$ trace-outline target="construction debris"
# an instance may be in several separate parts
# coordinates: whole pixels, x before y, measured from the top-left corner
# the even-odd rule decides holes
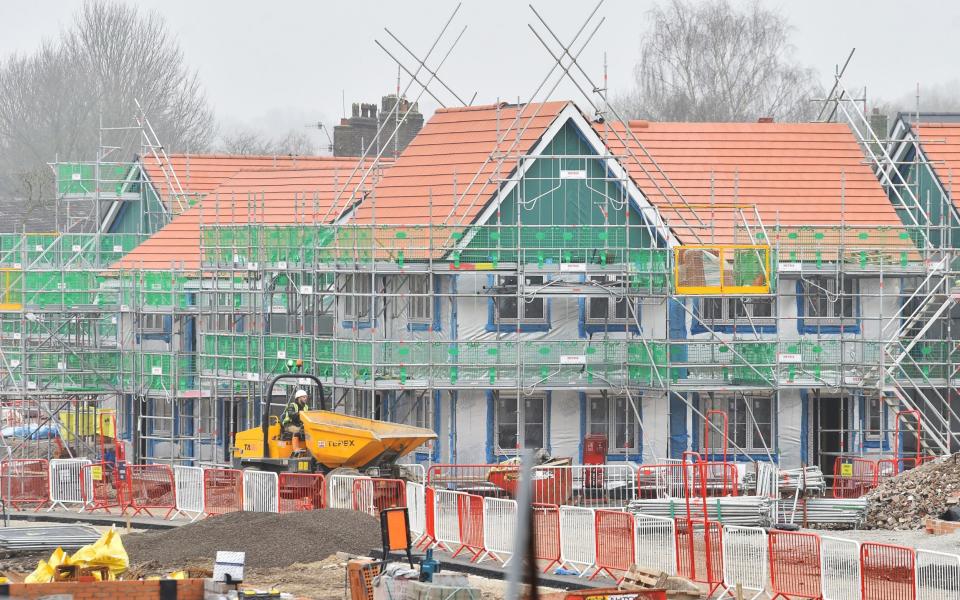
[[[0,528],[0,550],[9,553],[18,552],[53,551],[59,547],[65,550],[74,550],[96,542],[101,536],[94,527],[82,525],[52,525],[54,526],[34,527]]]
[[[924,525],[924,518],[928,516],[939,518],[950,506],[950,497],[960,490],[960,453],[938,459],[884,480],[866,496],[867,508],[864,527],[871,529],[906,530],[922,529]]]
[[[295,563],[318,561],[339,551],[355,554],[366,554],[381,544],[380,528],[376,519],[368,514],[349,510],[326,509],[286,514],[236,512],[208,518],[201,521],[165,531],[131,534],[123,538],[133,565],[146,565],[157,569],[209,565],[218,550],[245,552],[247,563],[261,568],[286,567]]]

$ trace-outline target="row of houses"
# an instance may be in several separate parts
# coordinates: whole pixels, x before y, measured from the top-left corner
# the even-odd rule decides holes
[[[258,424],[263,410],[280,411],[283,398],[263,398],[264,382],[297,362],[321,378],[338,411],[432,427],[440,439],[416,454],[416,461],[497,462],[526,446],[581,460],[585,435],[606,435],[609,461],[657,462],[692,450],[744,460],[774,460],[787,467],[816,464],[829,474],[841,454],[939,453],[957,447],[952,233],[957,225],[951,190],[952,163],[960,158],[960,124],[947,115],[902,116],[892,127],[893,142],[871,144],[842,123],[620,123],[591,119],[572,101],[520,105],[503,104],[438,110],[395,159],[173,155],[160,162],[145,156],[124,167],[97,234],[32,239],[10,236],[2,262],[7,269],[2,338],[6,396],[16,403],[31,398],[48,407],[61,400],[116,410],[120,430],[141,460],[179,463],[227,462],[232,432]],[[77,180],[74,176],[59,192],[78,195]],[[77,382],[95,361],[97,378]],[[87,273],[80,284],[64,279],[72,273]],[[43,272],[65,274],[51,284]]]

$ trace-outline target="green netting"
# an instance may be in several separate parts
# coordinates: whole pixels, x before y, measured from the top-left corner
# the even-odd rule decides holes
[[[734,249],[734,265],[733,269],[734,281],[735,286],[766,286],[769,279],[766,262],[767,262],[767,252],[754,249]]]
[[[99,188],[100,193],[121,193],[130,165],[85,163],[57,163],[56,168],[58,194],[75,195],[95,194]]]
[[[776,362],[777,342],[741,342],[733,345],[739,355],[734,357],[734,363],[745,366],[735,366],[733,370],[733,379],[735,383],[748,384],[755,384],[772,383]]]
[[[922,381],[926,379],[946,379],[949,375],[949,360],[950,348],[947,342],[939,341],[920,341],[908,353],[909,357],[901,361],[898,377],[903,378],[909,378],[915,381]]]

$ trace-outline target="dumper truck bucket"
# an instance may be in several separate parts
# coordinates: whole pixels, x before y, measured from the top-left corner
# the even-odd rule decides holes
[[[351,416],[323,410],[300,412],[308,451],[321,464],[328,468],[348,467],[357,469],[390,464],[425,443],[438,437],[432,430],[413,426]]]

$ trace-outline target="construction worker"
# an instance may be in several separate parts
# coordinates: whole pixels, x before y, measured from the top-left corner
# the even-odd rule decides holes
[[[294,394],[293,399],[289,402],[284,411],[281,420],[281,426],[285,432],[298,439],[303,440],[303,424],[299,413],[307,408],[308,393],[302,389],[298,389]]]

